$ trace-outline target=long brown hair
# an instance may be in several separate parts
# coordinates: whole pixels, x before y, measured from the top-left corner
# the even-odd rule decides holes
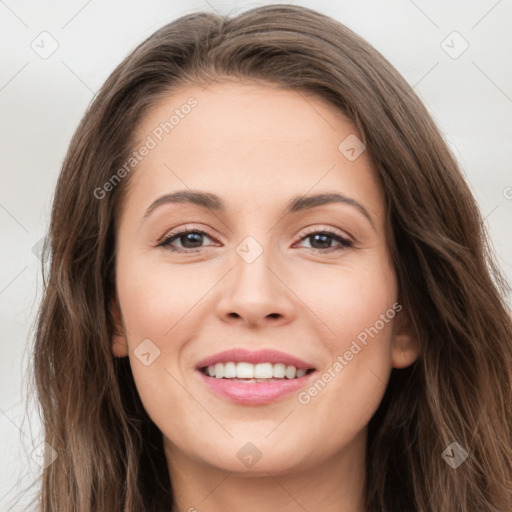
[[[133,135],[144,114],[164,96],[185,84],[205,84],[224,77],[271,83],[324,98],[356,124],[385,193],[391,247],[401,300],[421,345],[421,356],[409,369],[393,370],[385,397],[369,425],[366,492],[368,512],[443,511],[512,511],[512,324],[505,302],[506,284],[493,260],[480,212],[454,158],[427,111],[410,86],[380,53],[342,24],[313,10],[288,4],[259,7],[231,18],[207,13],[189,14],[163,27],[136,48],[111,74],[86,112],[72,140],[58,180],[53,205],[49,238],[43,257],[44,295],[37,320],[33,368],[46,440],[59,455],[42,473],[40,499],[42,512],[143,511],[171,510],[173,496],[160,432],[143,410],[127,358],[114,359],[111,348],[114,325],[109,306],[115,295],[115,225],[133,171],[100,198],[93,192],[110,180],[133,151]],[[455,469],[441,455],[454,441],[468,453],[467,459]]]

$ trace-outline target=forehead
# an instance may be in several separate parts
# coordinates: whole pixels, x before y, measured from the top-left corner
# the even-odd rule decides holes
[[[136,165],[126,203],[130,203],[130,197],[147,207],[158,195],[188,188],[206,190],[224,198],[227,208],[235,210],[283,205],[291,197],[306,193],[335,191],[365,202],[377,216],[382,216],[383,200],[370,160],[364,150],[356,159],[347,158],[345,151],[348,140],[352,145],[362,138],[354,125],[334,106],[320,97],[300,91],[281,88],[272,84],[247,84],[231,81],[210,84],[205,89],[198,86],[184,86],[170,94],[148,112],[136,130],[134,151],[145,145],[152,147]]]

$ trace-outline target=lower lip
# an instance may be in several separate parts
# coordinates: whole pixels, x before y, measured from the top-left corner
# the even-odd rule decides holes
[[[250,382],[237,381],[221,378],[219,379],[207,376],[202,371],[198,370],[199,375],[210,389],[219,395],[237,403],[249,405],[256,405],[270,403],[275,401],[284,396],[294,392],[305,386],[316,372],[316,370],[299,378],[277,380],[265,382]]]

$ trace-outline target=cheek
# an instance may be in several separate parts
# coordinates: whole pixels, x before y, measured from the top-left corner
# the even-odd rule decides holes
[[[327,327],[329,333],[321,339],[329,358],[314,384],[299,397],[299,403],[312,408],[319,417],[329,417],[337,424],[347,424],[347,418],[356,431],[367,423],[377,408],[385,391],[391,369],[391,346],[394,319],[400,307],[396,302],[397,290],[394,272],[386,258],[381,257],[350,268],[335,268],[310,291],[308,299],[315,313]]]
[[[194,270],[185,270],[177,265],[163,263],[139,256],[130,257],[118,261],[117,286],[119,298],[122,305],[123,316],[129,335],[130,348],[134,350],[136,342],[145,338],[153,338],[161,344],[165,344],[168,339],[175,337],[176,331],[182,330],[186,322],[182,321],[189,314],[200,297],[198,293],[209,283],[207,278],[202,279]],[[215,280],[210,279],[213,285]]]
[[[383,324],[380,318],[395,304],[397,293],[396,281],[393,269],[384,252],[362,258],[357,255],[344,265],[321,265],[306,267],[290,276],[293,281],[293,291],[308,307],[313,314],[311,317],[321,321],[326,330],[324,340],[328,345],[331,353],[347,350],[351,341],[361,335],[364,339],[366,329],[376,325],[383,339],[389,339],[391,322],[387,321]],[[393,319],[395,314],[391,311],[389,315]]]
[[[142,257],[132,258],[126,255],[117,261],[117,291],[122,310],[127,337],[130,364],[138,392],[145,407],[149,414],[158,409],[164,383],[166,388],[174,390],[172,374],[179,378],[175,371],[181,348],[190,336],[193,328],[191,321],[194,316],[189,314],[197,298],[197,290],[175,270],[172,274],[169,267],[145,264]]]

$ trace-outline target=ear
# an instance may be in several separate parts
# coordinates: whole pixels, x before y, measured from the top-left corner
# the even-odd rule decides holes
[[[129,354],[127,341],[125,331],[122,320],[119,306],[117,300],[113,299],[111,303],[111,313],[114,320],[114,333],[112,339],[112,352],[115,357],[125,357]]]
[[[402,309],[396,315],[394,327],[394,333],[391,350],[392,350],[392,367],[399,369],[407,367],[413,364],[417,359],[421,351],[420,344],[413,330],[409,314],[406,310]]]

